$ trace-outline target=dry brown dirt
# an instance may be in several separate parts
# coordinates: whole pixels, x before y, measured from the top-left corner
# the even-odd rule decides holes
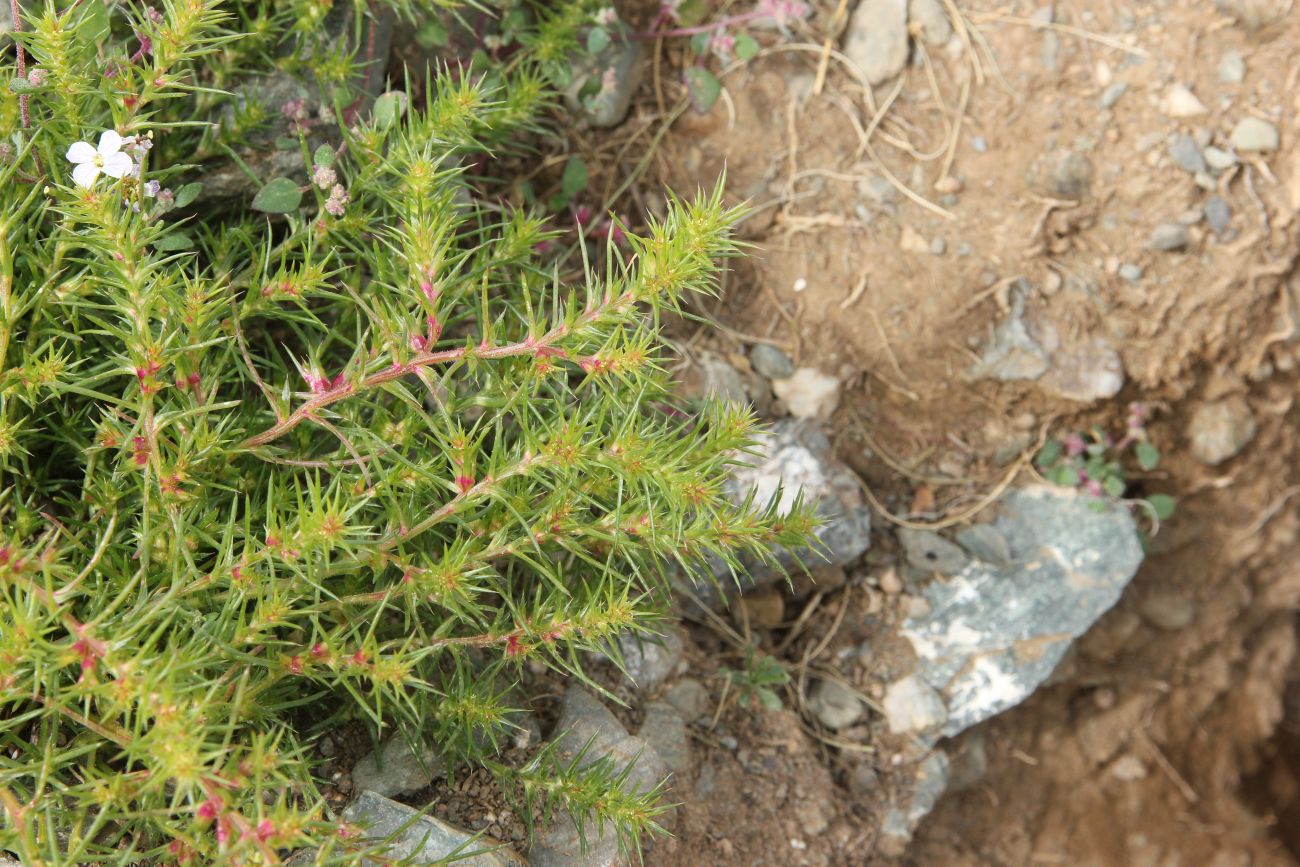
[[[845,397],[831,424],[840,456],[863,474],[886,509],[924,521],[960,511],[1000,482],[1005,462],[1045,423],[1054,431],[1121,425],[1131,400],[1155,407],[1152,435],[1166,459],[1140,486],[1179,497],[1179,511],[1153,541],[1150,555],[1122,600],[1070,653],[1049,683],[1024,704],[945,745],[951,753],[985,750],[988,770],[944,797],[902,859],[914,865],[1202,865],[1244,867],[1295,863],[1300,846],[1300,673],[1295,648],[1300,575],[1297,421],[1300,171],[1300,20],[1294,12],[1260,31],[1238,26],[1209,1],[1058,3],[1051,33],[1028,25],[1033,4],[957,0],[976,38],[981,77],[966,52],[936,52],[869,96],[845,67],[832,59],[819,89],[818,56],[836,7],[822,3],[793,41],[764,37],[767,52],[725,77],[726,97],[706,115],[683,115],[655,151],[647,190],[707,186],[726,168],[729,190],[760,208],[743,229],[756,254],[736,267],[718,304],[701,311],[729,329],[719,336],[684,335],[687,360],[708,347],[740,363],[755,338],[777,341],[802,364],[842,377]],[[786,694],[788,710],[768,714],[728,703],[717,724],[736,744],[695,728],[696,770],[680,782],[676,838],[649,851],[646,863],[663,867],[701,863],[847,865],[884,863],[877,841],[879,792],[897,772],[892,745],[827,735],[799,716],[798,682]],[[966,380],[975,352],[1012,303],[1008,289],[1016,278],[1027,280],[1029,315],[1050,321],[1067,342],[1104,337],[1124,361],[1125,388],[1111,400],[1069,401],[1036,384]],[[824,595],[792,643],[784,640],[808,601],[785,600],[785,627],[752,632],[760,646],[790,662],[835,668],[852,683],[864,682],[862,655],[849,652],[898,604],[875,589],[880,568],[869,559],[846,588]],[[1215,191],[1232,207],[1231,225],[1222,238],[1198,221],[1185,252],[1155,252],[1146,243],[1153,229],[1203,205],[1209,196],[1166,152],[1167,136],[1180,131],[1223,145],[1237,120],[1252,114],[1278,125],[1282,146],[1220,176]],[[1210,468],[1188,454],[1188,422],[1198,405],[1230,394],[1247,401],[1260,430],[1240,457]],[[1089,192],[1077,202],[1050,199],[1025,179],[1036,159],[1064,147],[1085,154],[1093,169]],[[677,48],[666,44],[627,126],[646,141],[663,104],[679,99]],[[737,665],[722,629],[689,609],[693,672],[722,698],[719,665]],[[887,207],[874,203],[864,179],[883,174],[863,145],[864,129],[891,95],[893,100],[868,143],[891,174],[949,216],[897,192]],[[1188,87],[1207,107],[1201,117],[1169,117],[1162,100],[1175,83]],[[1160,629],[1149,611],[1171,597],[1191,604],[1194,619],[1184,628]],[[1242,83],[1221,82],[1217,68],[1228,51],[1239,51],[1248,70]],[[876,564],[890,556],[889,520],[877,514]],[[917,476],[967,477],[965,484],[931,485],[899,473],[898,465]],[[1102,94],[1117,81],[1128,87],[1111,109],[1101,107]],[[1117,273],[1127,263],[1145,271],[1135,285]]]

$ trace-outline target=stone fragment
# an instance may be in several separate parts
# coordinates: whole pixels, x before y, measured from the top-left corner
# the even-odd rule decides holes
[[[1162,111],[1171,118],[1183,119],[1202,116],[1208,113],[1208,109],[1192,91],[1183,84],[1174,84],[1165,93],[1161,103]]]
[[[1280,143],[1280,135],[1277,127],[1272,123],[1252,116],[1248,116],[1239,121],[1235,126],[1230,136],[1230,142],[1239,152],[1270,152],[1278,150]]]
[[[680,775],[691,767],[691,752],[686,722],[672,705],[661,702],[650,702],[645,705],[643,722],[638,733],[640,737],[654,748],[668,770],[674,774]]]
[[[891,732],[898,734],[928,732],[937,729],[947,723],[948,713],[941,697],[926,681],[912,674],[889,685],[886,689],[882,705]]]
[[[811,419],[829,419],[838,407],[840,398],[840,383],[838,379],[813,368],[798,368],[791,377],[772,381],[772,390],[785,405],[790,414],[796,418]]]
[[[669,678],[676,669],[684,650],[682,638],[675,630],[670,629],[660,636],[649,636],[625,633],[618,636],[617,643],[627,674],[639,688],[651,687]]]
[[[956,541],[975,559],[997,566],[1005,565],[1010,561],[1011,555],[1005,536],[992,524],[976,524],[956,532]]]
[[[950,717],[940,732],[949,737],[1024,700],[1047,678],[1071,644],[1117,601],[1143,557],[1132,515],[1120,505],[1104,503],[1099,511],[1097,499],[1075,491],[1035,485],[1004,496],[995,526],[1007,540],[1012,562],[1002,568],[976,561],[948,580],[932,582],[923,591],[933,610],[926,616],[907,620],[902,631],[918,655],[916,674],[943,697]]]
[[[447,770],[442,758],[435,750],[426,746],[414,752],[407,740],[399,734],[382,743],[378,751],[372,751],[356,763],[351,773],[354,790],[368,790],[385,797],[389,797],[415,791],[425,787]]]
[[[1032,162],[1026,173],[1026,183],[1032,190],[1046,196],[1071,200],[1083,199],[1090,192],[1093,175],[1093,165],[1083,153],[1067,149],[1058,149],[1041,155]]]
[[[1169,155],[1181,168],[1193,174],[1206,171],[1208,167],[1205,157],[1193,138],[1185,133],[1177,133],[1171,137],[1168,146]]]
[[[680,712],[687,721],[694,721],[712,712],[712,699],[708,690],[700,681],[693,678],[683,678],[668,688],[664,695],[665,700]]]
[[[777,347],[769,344],[757,343],[751,350],[749,354],[750,363],[759,374],[771,380],[787,378],[793,375],[795,371],[792,361],[784,352]]]
[[[963,569],[969,559],[961,547],[935,532],[902,527],[898,532],[898,537],[908,563],[917,569],[927,573],[937,571],[945,575],[952,575]]]
[[[1186,226],[1176,223],[1166,223],[1158,226],[1151,234],[1148,244],[1152,249],[1163,252],[1172,252],[1184,249],[1191,243],[1190,233]]]
[[[921,36],[929,46],[944,47],[952,37],[954,32],[946,10],[940,0],[910,0],[908,10],[910,23],[920,30]]]
[[[365,791],[344,811],[343,816],[348,822],[365,826],[364,839],[384,839],[394,837],[385,852],[385,863],[403,860],[421,864],[454,860],[455,864],[467,867],[526,867],[527,863],[509,848],[491,838],[474,834],[369,791]],[[378,867],[379,862],[367,858],[363,863],[368,867]]]
[[[1138,609],[1144,619],[1160,629],[1167,631],[1177,631],[1187,627],[1195,620],[1195,604],[1184,595],[1170,592],[1152,592],[1143,597],[1139,603]]]
[[[1204,464],[1215,466],[1239,454],[1253,439],[1257,432],[1257,426],[1249,406],[1241,396],[1234,396],[1203,404],[1196,409],[1190,421],[1189,434],[1192,455]]]
[[[843,52],[862,71],[872,86],[884,83],[901,73],[908,59],[908,0],[860,0],[849,21]]]
[[[864,708],[860,698],[852,691],[835,680],[817,680],[809,691],[807,699],[808,709],[819,722],[828,728],[835,730],[846,728],[861,718]]]
[[[566,105],[570,111],[583,117],[592,127],[607,128],[617,126],[625,119],[642,74],[643,42],[633,39],[615,39],[594,58],[577,52],[573,65],[571,83],[565,94]],[[595,95],[586,95],[591,89],[589,82],[595,86]]]

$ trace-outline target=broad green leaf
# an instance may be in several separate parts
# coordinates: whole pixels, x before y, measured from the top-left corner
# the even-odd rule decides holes
[[[734,52],[737,59],[742,60],[748,60],[756,56],[760,49],[759,43],[750,36],[742,33],[735,37]]]
[[[383,94],[376,99],[373,110],[373,114],[378,128],[386,130],[392,128],[400,119],[407,109],[408,98],[404,91],[390,91]]]
[[[585,189],[588,183],[588,171],[584,161],[579,157],[570,157],[566,164],[561,183],[561,192],[566,201],[570,200]]]
[[[332,167],[335,157],[335,153],[333,148],[327,144],[321,144],[315,151],[313,155],[313,164],[317,166]]]
[[[597,27],[590,30],[587,35],[586,44],[587,51],[594,55],[599,54],[609,46],[611,40],[609,34],[604,28]]]
[[[1160,455],[1158,449],[1148,441],[1143,440],[1137,443],[1135,449],[1135,453],[1140,466],[1144,470],[1150,471],[1158,467]]]
[[[1148,497],[1147,500],[1159,520],[1163,521],[1168,519],[1175,513],[1176,502],[1175,498],[1169,495],[1163,494],[1153,494]]]
[[[708,53],[709,47],[713,37],[711,32],[704,32],[692,36],[689,42],[692,52],[698,56],[703,56]]]
[[[717,101],[721,94],[721,84],[713,74],[703,67],[695,66],[687,69],[684,74],[685,80],[695,111],[701,114],[707,113]]]
[[[1035,462],[1040,469],[1045,469],[1055,464],[1060,458],[1064,452],[1064,447],[1060,441],[1055,439],[1047,442],[1040,451]]]
[[[1121,498],[1125,491],[1126,486],[1124,480],[1117,476],[1112,475],[1104,479],[1102,486],[1104,491],[1112,497]]]
[[[302,192],[298,184],[288,178],[280,177],[269,181],[256,195],[251,206],[255,210],[275,214],[285,214],[295,211],[300,205],[302,198]]]
[[[159,237],[152,242],[152,246],[157,250],[164,252],[173,252],[191,249],[194,245],[193,239],[185,232],[174,231]]]
[[[204,185],[200,182],[192,182],[181,187],[177,190],[174,197],[173,206],[177,208],[184,208],[193,202],[201,192]]]

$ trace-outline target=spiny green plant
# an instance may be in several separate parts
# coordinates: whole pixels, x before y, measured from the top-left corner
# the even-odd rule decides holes
[[[309,43],[319,4],[163,0],[145,9],[76,0],[26,15],[17,58],[0,73],[8,97],[0,105],[0,818],[0,847],[28,864],[277,863],[296,847],[318,847],[318,863],[357,863],[366,851],[326,807],[309,758],[312,735],[345,719],[434,741],[451,760],[488,766],[525,799],[616,830],[626,846],[654,827],[657,791],[628,796],[608,762],[581,766],[544,750],[521,768],[494,759],[529,661],[581,677],[583,657],[625,631],[649,632],[663,613],[669,574],[805,541],[811,518],[727,499],[722,474],[755,432],[750,413],[720,405],[689,413],[676,406],[664,369],[659,320],[689,293],[712,291],[718,260],[736,253],[720,192],[681,202],[571,282],[538,257],[543,221],[472,185],[464,167],[534,130],[547,93],[526,50],[493,74],[432,76],[417,106],[394,94],[354,116],[355,92],[326,91],[340,144],[313,149],[299,124],[300,173],[259,180],[258,197],[221,211],[192,209],[203,175],[186,156],[204,150],[235,71],[268,70]],[[333,78],[340,88],[357,72],[355,56]]]

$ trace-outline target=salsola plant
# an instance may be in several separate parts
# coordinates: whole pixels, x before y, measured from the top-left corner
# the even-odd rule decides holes
[[[0,848],[31,864],[277,863],[294,849],[319,846],[321,863],[358,862],[357,833],[334,818],[317,787],[308,745],[315,731],[344,719],[431,740],[461,765],[488,764],[522,800],[615,829],[627,842],[654,828],[655,798],[619,792],[620,773],[542,753],[519,768],[495,760],[521,682],[536,663],[581,677],[583,659],[624,631],[651,631],[664,609],[669,575],[805,539],[808,519],[727,500],[721,477],[755,430],[749,413],[732,407],[680,407],[664,372],[659,320],[689,293],[709,291],[736,215],[714,194],[671,203],[666,216],[568,279],[539,257],[550,234],[542,217],[512,207],[491,155],[535,132],[549,92],[536,52],[544,26],[499,68],[429,76],[413,106],[391,92],[372,111],[356,111],[356,56],[313,42],[326,2],[224,4],[215,0],[161,0],[154,6],[53,1],[25,14],[17,58],[9,45],[0,118],[0,825]],[[327,95],[312,123],[333,125],[334,145],[312,146],[304,124],[287,146],[302,155],[298,171],[259,181],[258,197],[220,209],[194,197],[225,136],[260,116],[247,104],[232,112],[223,93],[240,71],[306,66]]]

